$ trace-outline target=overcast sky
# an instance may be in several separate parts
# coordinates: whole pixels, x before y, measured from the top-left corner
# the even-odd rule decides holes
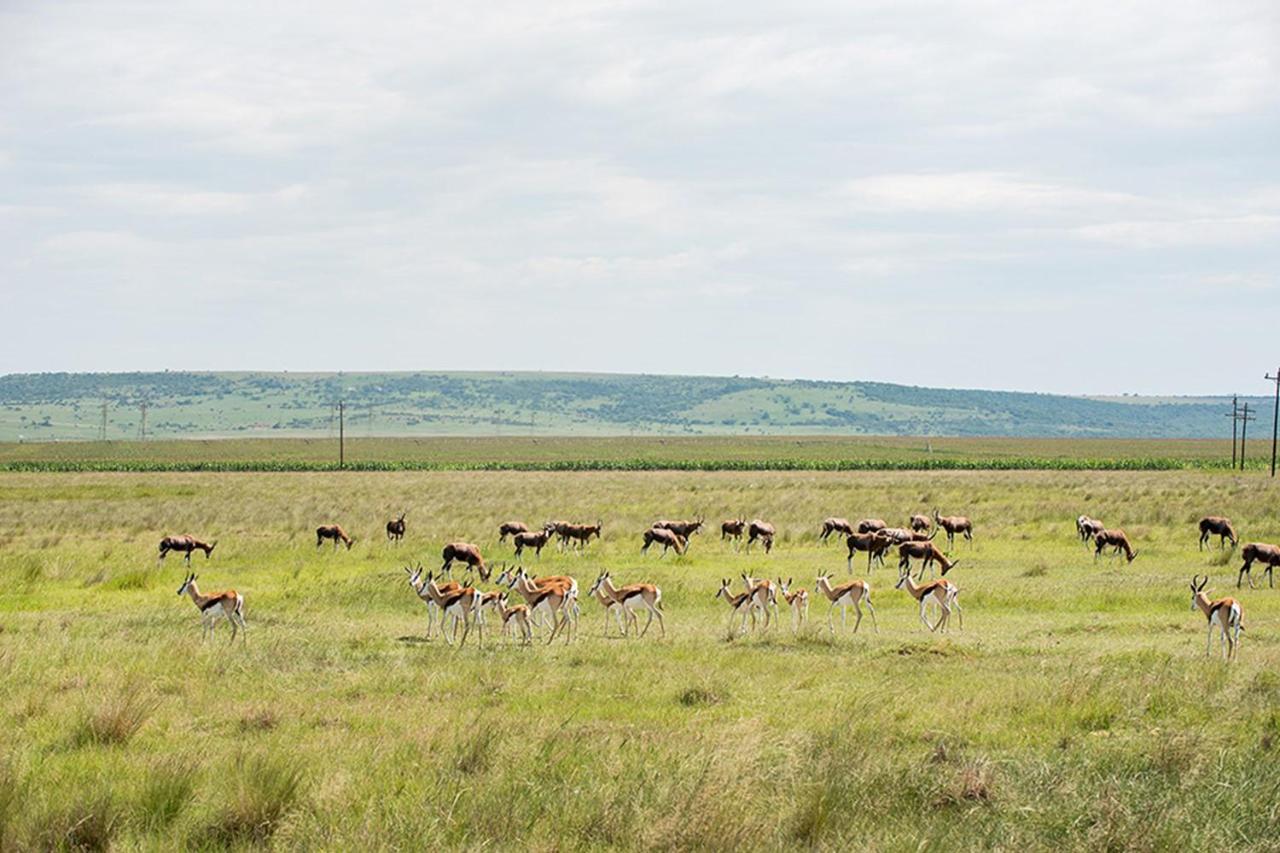
[[[1261,375],[1280,361],[1280,3],[1269,1],[1052,2],[602,3],[254,2],[87,3],[0,1],[0,283],[5,317],[0,372],[159,369],[523,369],[734,374],[1068,392],[1265,393]]]

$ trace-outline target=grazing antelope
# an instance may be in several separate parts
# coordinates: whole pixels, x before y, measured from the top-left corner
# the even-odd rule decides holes
[[[513,623],[519,631],[522,645],[530,645],[532,641],[532,632],[530,624],[528,607],[523,604],[508,606],[508,593],[504,590],[498,595],[496,608],[502,620],[502,631],[504,642],[508,642],[511,628]]]
[[[464,645],[474,624],[477,629],[479,643],[483,647],[483,620],[479,616],[481,593],[473,587],[466,586],[446,591],[436,584],[433,574],[427,573],[425,585],[425,589],[441,612],[441,632],[449,645],[453,645],[459,623],[463,624],[463,635],[458,645],[459,649]],[[445,629],[447,619],[453,619],[453,630],[452,635]]]
[[[170,551],[185,553],[184,562],[189,566],[193,550],[202,550],[208,559],[217,544],[217,540],[210,544],[205,543],[190,535],[180,535],[178,536],[164,536],[159,545],[159,561],[163,561]]]
[[[316,544],[318,549],[327,538],[333,540],[335,551],[341,541],[349,551],[355,541],[352,537],[348,536],[341,526],[337,524],[331,525],[322,525],[316,528],[317,543]]]
[[[973,532],[972,523],[969,518],[962,516],[941,517],[936,507],[933,514],[934,525],[941,528],[947,533],[948,548],[954,547],[954,538],[957,533],[962,534],[966,541],[971,544],[973,539]]]
[[[1218,535],[1220,539],[1220,548],[1225,547],[1225,541],[1229,539],[1234,550],[1238,543],[1237,537],[1229,519],[1222,517],[1207,516],[1201,519],[1198,524],[1200,533],[1199,544],[1201,551],[1212,535]]]
[[[774,619],[780,619],[777,601],[778,597],[777,589],[768,578],[760,579],[754,579],[744,572],[741,576],[746,590],[751,593],[764,615],[764,625],[762,630],[767,631],[771,621],[771,614]]]
[[[748,531],[748,538],[746,546],[748,552],[752,544],[758,540],[762,543],[766,554],[770,552],[774,541],[775,529],[773,525],[758,519],[749,522]]]
[[[442,556],[443,564],[440,571],[445,571],[449,569],[454,561],[462,562],[478,572],[482,580],[488,582],[490,575],[490,570],[485,564],[478,547],[472,544],[463,542],[454,542],[446,545],[442,550]]]
[[[833,517],[829,517],[822,522],[822,527],[819,537],[819,541],[826,542],[831,535],[838,533],[847,536],[854,534],[853,526],[844,518]]]
[[[388,540],[398,542],[403,539],[406,527],[405,522],[405,515],[407,514],[402,512],[398,518],[393,520],[389,520],[386,524],[386,533]]]
[[[699,533],[704,524],[704,519],[700,516],[692,521],[680,521],[660,520],[651,525],[652,529],[666,529],[676,534],[687,542],[694,535]]]
[[[731,519],[723,521],[721,525],[721,540],[733,539],[735,544],[736,549],[746,528],[747,522],[743,517],[738,519]]]
[[[1104,530],[1105,526],[1102,521],[1090,517],[1086,515],[1080,515],[1076,521],[1076,526],[1077,532],[1082,542],[1087,546],[1096,535]]]
[[[738,635],[746,634],[746,620],[749,615],[751,619],[751,629],[754,633],[756,621],[755,612],[758,607],[755,595],[750,591],[739,593],[731,592],[729,579],[722,579],[721,587],[716,594],[715,599],[724,598],[732,610],[727,628],[732,632],[733,620],[735,616],[741,616],[741,623]]]
[[[874,609],[870,600],[870,587],[866,581],[856,580],[834,587],[830,584],[830,575],[824,574],[816,578],[816,587],[830,602],[828,617],[829,629],[834,636],[833,612],[836,607],[840,608],[842,616],[842,631],[845,627],[847,608],[851,605],[855,610],[856,617],[854,631],[855,635],[862,619],[862,606],[865,605],[872,616],[873,626],[878,634],[878,626]]]
[[[536,556],[540,558],[541,551],[549,541],[553,534],[551,530],[544,529],[535,532],[525,531],[517,531],[511,536],[515,547],[514,556],[519,558],[525,548],[533,548]]]
[[[1129,564],[1137,557],[1137,551],[1132,548],[1123,530],[1119,529],[1105,529],[1100,531],[1094,536],[1095,550],[1095,560],[1100,556],[1105,547],[1112,547],[1114,555],[1123,551]]]
[[[1244,562],[1239,572],[1237,587],[1241,586],[1243,579],[1248,575],[1251,590],[1254,586],[1251,574],[1252,563],[1256,561],[1265,566],[1265,572],[1268,577],[1269,587],[1274,588],[1274,582],[1273,571],[1276,566],[1280,566],[1280,546],[1262,543],[1247,543],[1241,551]]]
[[[499,525],[499,542],[505,542],[508,536],[513,536],[520,533],[526,533],[530,530],[524,523],[517,521],[509,521]]]
[[[645,628],[639,632],[638,636],[643,637],[656,616],[659,623],[662,637],[665,638],[665,626],[661,604],[662,594],[660,588],[654,585],[645,583],[631,584],[616,589],[613,585],[610,572],[605,571],[598,577],[589,594],[602,592],[619,606],[622,616],[628,619],[634,633],[638,626],[638,620],[635,610],[642,607],[648,611],[648,617]]]
[[[868,555],[868,572],[871,571],[873,558],[883,565],[884,561],[884,553],[894,544],[893,540],[877,533],[854,533],[846,538],[846,544],[848,549],[847,566],[850,573],[852,572],[852,560],[856,551],[866,551]]]
[[[674,548],[678,556],[686,551],[686,540],[677,533],[671,529],[654,527],[646,531],[643,535],[642,553],[646,553],[651,545],[655,543],[662,545],[662,553],[660,558],[666,554],[669,549]]]
[[[247,642],[247,626],[243,616],[244,598],[233,589],[208,595],[201,595],[196,584],[197,575],[191,572],[177,591],[178,597],[186,593],[201,612],[202,626],[202,640],[211,637],[219,616],[225,617],[232,627],[230,642],[234,642],[238,629],[244,631],[244,642]]]
[[[859,521],[856,528],[856,533],[873,533],[877,531],[885,529],[887,525],[882,519],[874,518],[867,518]]]
[[[583,551],[592,537],[600,538],[602,529],[602,521],[598,520],[595,525],[577,524],[569,524],[564,526],[560,533],[564,545],[572,549],[576,546],[579,551]]]
[[[921,580],[926,569],[931,570],[935,561],[942,565],[941,574],[943,576],[958,564],[959,560],[949,561],[943,551],[930,541],[907,541],[899,544],[899,570],[905,569],[909,571],[910,567],[910,560],[914,558],[922,560],[917,580]]]
[[[905,528],[884,528],[875,532],[875,535],[889,540],[892,545],[897,545],[904,542],[917,541],[931,541],[936,535],[936,528],[931,535],[926,535],[922,532],[913,531]]]
[[[1191,609],[1193,613],[1198,607],[1208,620],[1208,630],[1206,656],[1211,654],[1212,642],[1215,625],[1220,632],[1224,653],[1224,658],[1229,661],[1234,658],[1238,648],[1240,633],[1243,629],[1242,620],[1242,609],[1240,603],[1232,598],[1224,598],[1212,601],[1202,592],[1210,577],[1206,575],[1202,581],[1196,576],[1191,583]]]
[[[928,516],[921,514],[914,514],[910,516],[909,523],[910,529],[916,532],[925,532],[930,530],[933,526],[931,520]]]
[[[809,604],[809,595],[806,589],[802,588],[791,591],[792,578],[788,578],[785,582],[779,577],[777,583],[780,594],[791,609],[793,625],[793,633],[798,633],[807,623]]]
[[[959,588],[945,578],[918,585],[910,579],[910,570],[900,568],[900,578],[896,588],[905,589],[920,603],[920,620],[931,632],[941,629],[945,631],[949,625],[949,620],[952,609],[959,615],[959,626],[963,629],[963,616],[958,601]],[[931,600],[940,607],[940,616],[936,624],[930,625],[926,615],[927,606]]]

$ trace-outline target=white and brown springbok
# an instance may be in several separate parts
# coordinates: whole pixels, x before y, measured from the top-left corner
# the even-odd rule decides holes
[[[672,529],[653,527],[643,533],[643,543],[640,551],[646,554],[650,546],[656,543],[662,545],[662,553],[659,558],[664,557],[669,549],[674,549],[677,555],[682,555],[686,549],[686,540]]]
[[[510,632],[513,625],[519,630],[522,645],[530,645],[532,641],[532,633],[527,605],[521,604],[509,606],[507,591],[503,590],[498,595],[496,608],[502,620],[502,634],[505,642],[509,641]]]
[[[340,541],[344,544],[349,551],[355,540],[347,534],[341,526],[337,524],[329,524],[317,527],[316,532],[317,539],[316,544],[318,549],[323,544],[325,540],[332,540],[334,545],[335,551]]]
[[[603,609],[604,619],[604,637],[609,638],[609,620],[611,615],[615,618],[622,636],[626,636],[626,629],[623,622],[623,614],[617,601],[605,593],[598,580],[592,587],[588,597],[594,596]]]
[[[748,535],[746,549],[749,553],[752,544],[758,540],[762,543],[766,554],[771,552],[774,540],[775,530],[774,525],[756,518],[748,525]]]
[[[513,536],[520,533],[525,533],[529,531],[528,526],[521,522],[517,521],[510,521],[502,523],[499,527],[499,542],[505,542],[508,536]]]
[[[931,530],[933,526],[931,520],[927,515],[919,514],[912,514],[909,519],[909,525],[910,529],[916,532],[926,532]]]
[[[918,585],[911,579],[909,570],[900,570],[900,579],[895,588],[904,589],[920,603],[920,618],[925,627],[932,631],[948,629],[950,616],[953,609],[959,616],[959,627],[963,629],[963,615],[958,601],[959,587],[944,578]],[[940,615],[936,624],[930,624],[926,616],[927,606],[931,601],[937,604],[940,610]]]
[[[1207,575],[1201,580],[1197,575],[1191,583],[1191,609],[1193,613],[1198,607],[1208,620],[1208,632],[1206,650],[1206,657],[1211,654],[1213,636],[1215,627],[1220,631],[1225,659],[1229,661],[1234,658],[1238,648],[1240,631],[1244,630],[1242,623],[1242,608],[1239,602],[1232,598],[1224,598],[1211,601],[1202,591],[1210,579]]]
[[[847,608],[851,606],[855,609],[856,618],[854,629],[855,635],[863,617],[862,606],[866,606],[872,617],[874,630],[878,633],[878,626],[874,608],[871,603],[869,584],[863,580],[856,580],[833,587],[830,581],[830,575],[825,574],[817,576],[815,587],[830,601],[828,616],[829,629],[834,636],[833,613],[835,608],[839,606],[842,616],[842,631],[846,625]]]
[[[777,583],[780,595],[790,608],[792,613],[793,633],[799,633],[807,624],[810,596],[805,588],[791,589],[792,579],[788,578],[785,582],[779,577]]]
[[[515,548],[514,555],[517,559],[521,556],[525,548],[532,548],[539,559],[541,551],[548,543],[553,534],[551,530],[544,529],[537,531],[517,531],[512,534],[512,539]]]
[[[1085,515],[1080,515],[1076,521],[1076,527],[1079,538],[1087,547],[1096,535],[1104,530],[1105,526],[1103,522]]]
[[[408,576],[408,583],[427,608],[428,616],[428,623],[426,635],[426,639],[432,639],[438,609],[434,601],[427,591],[425,579],[422,578],[423,568],[420,563],[416,570],[409,567],[403,567]],[[450,591],[454,588],[460,588],[459,584],[452,582],[437,586],[443,591]],[[443,621],[441,629],[443,632]]]
[[[883,519],[875,518],[864,518],[857,523],[856,530],[857,533],[873,533],[886,528],[887,524]]]
[[[479,643],[483,647],[483,620],[479,615],[481,599],[481,593],[473,587],[465,586],[447,591],[437,585],[433,573],[427,573],[425,585],[425,589],[441,612],[441,632],[449,645],[453,645],[459,623],[463,625],[463,634],[458,647],[463,647],[473,626],[477,629]],[[453,631],[451,635],[447,627],[449,618],[453,620]]]
[[[406,513],[402,512],[397,519],[389,520],[386,524],[386,533],[388,540],[398,542],[403,539],[406,529],[406,525],[405,521]]]
[[[764,614],[764,623],[763,630],[767,631],[771,622],[771,618],[780,620],[778,603],[778,590],[768,578],[758,579],[753,578],[744,572],[741,576],[746,590],[752,594],[758,606]]]
[[[1201,551],[1211,536],[1216,535],[1220,537],[1220,549],[1225,547],[1225,541],[1230,540],[1234,550],[1238,543],[1236,534],[1230,520],[1224,517],[1208,516],[1201,519],[1198,523],[1200,535],[1199,544]]]
[[[449,570],[453,562],[461,562],[478,572],[482,580],[489,581],[490,573],[477,546],[473,544],[464,542],[455,542],[445,545],[442,551],[442,564],[441,571]]]
[[[610,571],[604,571],[596,580],[589,594],[595,594],[599,591],[617,604],[623,617],[627,619],[634,633],[638,627],[637,609],[644,608],[649,613],[644,629],[639,631],[638,637],[644,636],[656,616],[659,623],[661,636],[665,638],[665,624],[661,605],[662,595],[660,588],[654,585],[645,583],[630,584],[622,587],[614,587]]]
[[[721,525],[721,540],[732,539],[737,549],[748,523],[745,518],[732,519],[724,520]]]
[[[822,523],[822,527],[818,537],[820,542],[826,542],[832,535],[837,533],[847,536],[854,534],[854,528],[847,519],[836,517],[828,517]]]
[[[723,598],[730,607],[731,611],[727,628],[732,633],[734,616],[741,617],[741,622],[738,635],[745,634],[747,629],[746,624],[748,615],[751,619],[751,631],[755,630],[756,619],[755,612],[758,608],[756,597],[751,591],[739,593],[734,593],[730,587],[729,579],[723,579],[715,598]]]
[[[936,507],[932,515],[935,525],[946,532],[948,543],[948,548],[954,548],[954,538],[957,533],[963,535],[964,539],[971,544],[973,540],[973,525],[969,518],[964,516],[940,516]]]
[[[857,551],[866,551],[868,555],[868,562],[867,571],[871,572],[873,559],[884,565],[884,554],[894,543],[892,539],[877,532],[870,533],[853,533],[845,539],[848,551],[847,562],[847,568],[852,574],[852,559]]]
[[[571,623],[571,631],[566,634],[566,643],[571,635],[576,636],[580,613],[578,601],[579,588],[576,580],[569,576],[550,576],[543,578],[534,578],[529,576],[521,566],[514,570],[504,569],[495,582],[499,586],[505,585],[510,589],[514,589],[523,597],[530,608],[530,616],[535,626],[546,615],[556,615],[562,605],[553,602],[554,606],[539,608],[535,606],[544,592],[549,590],[559,592],[565,600],[563,614]],[[547,622],[549,627],[555,627],[555,620]]]
[[[651,525],[652,529],[663,529],[670,530],[687,542],[694,535],[699,534],[704,524],[704,517],[700,516],[693,521],[685,521],[660,520]]]
[[[1117,554],[1123,551],[1129,564],[1136,558],[1138,552],[1132,547],[1124,531],[1120,529],[1105,529],[1100,531],[1094,536],[1095,550],[1095,560],[1100,556],[1105,547],[1113,548],[1113,554]]]
[[[1280,565],[1280,546],[1263,543],[1248,543],[1243,547],[1241,552],[1244,562],[1239,572],[1237,587],[1241,586],[1244,578],[1248,576],[1250,588],[1254,588],[1251,572],[1252,565],[1255,561],[1265,566],[1265,574],[1267,574],[1269,587],[1274,588],[1273,570]]]
[[[164,536],[159,545],[159,561],[163,561],[170,551],[184,553],[184,562],[189,566],[193,551],[202,550],[208,559],[218,543],[216,539],[213,543],[206,543],[190,535]]]
[[[936,546],[932,541],[907,541],[899,544],[899,570],[905,569],[910,570],[910,559],[921,559],[921,564],[917,579],[922,579],[926,568],[932,572],[934,561],[941,565],[941,575],[943,576],[958,564],[959,560],[950,561],[941,549]]]
[[[196,584],[197,577],[196,573],[190,573],[177,591],[178,597],[187,594],[200,611],[202,623],[202,640],[211,637],[219,616],[225,617],[232,627],[230,642],[234,641],[238,629],[244,632],[244,641],[247,642],[247,626],[243,617],[244,601],[243,597],[233,589],[206,595],[201,594]]]

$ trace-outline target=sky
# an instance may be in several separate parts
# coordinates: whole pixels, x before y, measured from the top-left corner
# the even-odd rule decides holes
[[[769,376],[1074,393],[1263,394],[1280,355],[1280,5],[1273,0],[890,2],[381,2],[2,2],[0,12],[0,373],[98,370],[562,370]]]

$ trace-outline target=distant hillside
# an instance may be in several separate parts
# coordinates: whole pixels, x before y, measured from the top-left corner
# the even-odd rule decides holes
[[[147,436],[170,438],[224,436],[313,436],[337,434],[336,401],[345,401],[348,435],[409,435],[812,434],[1093,437],[1220,437],[1230,432],[1229,400],[1207,398],[1090,398],[1028,393],[924,388],[869,382],[781,381],[755,378],[543,373],[385,373],[337,374],[164,372],[116,374],[15,374],[0,377],[0,440],[94,439],[101,435],[105,403],[107,439],[138,437],[145,402]]]

